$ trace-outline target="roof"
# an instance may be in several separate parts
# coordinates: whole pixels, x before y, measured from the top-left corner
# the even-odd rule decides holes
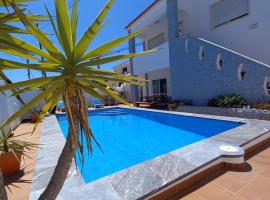
[[[139,19],[150,10],[162,0],[156,0],[142,12],[133,20],[125,27],[127,29]]]

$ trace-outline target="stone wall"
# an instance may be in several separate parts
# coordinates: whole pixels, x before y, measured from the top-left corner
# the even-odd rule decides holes
[[[224,116],[235,117],[251,119],[270,120],[270,111],[254,110],[250,109],[246,109],[226,108],[215,107],[197,106],[181,106],[179,107],[178,107],[177,111],[191,113],[202,114],[213,115]]]

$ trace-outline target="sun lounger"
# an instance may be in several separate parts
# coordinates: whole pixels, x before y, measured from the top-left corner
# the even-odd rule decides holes
[[[91,99],[91,105],[95,108],[100,107],[104,107],[104,103],[102,103],[99,99],[95,98]]]
[[[134,103],[134,106],[139,107],[145,107],[158,108],[162,108],[167,106],[168,101],[168,97],[158,96],[155,96],[151,97],[143,97],[141,100],[141,101]]]
[[[57,106],[57,110],[61,112],[65,112],[65,108],[64,103],[63,101],[60,101]]]

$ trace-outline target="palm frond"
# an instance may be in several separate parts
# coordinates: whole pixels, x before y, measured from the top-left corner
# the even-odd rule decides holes
[[[37,0],[12,0],[17,4],[24,3],[36,1]],[[0,3],[0,7],[4,7],[9,6],[9,4],[7,0],[1,0]]]
[[[155,50],[148,50],[148,51],[136,53],[126,54],[122,55],[114,56],[103,58],[99,58],[95,59],[85,62],[78,64],[78,68],[83,67],[88,67],[92,66],[101,65],[117,61],[135,57],[140,56],[151,53],[157,51]]]
[[[104,7],[94,22],[88,29],[79,41],[75,48],[74,53],[74,58],[77,59],[81,57],[85,52],[99,31],[99,29],[108,13],[114,2],[114,0],[108,0],[107,4]]]
[[[27,52],[21,49],[19,49],[15,47],[5,45],[1,44],[0,45],[0,51],[5,52],[3,53],[8,53],[15,56],[22,57],[24,58],[38,61],[39,59],[34,56],[34,55]]]
[[[12,84],[12,82],[1,70],[0,73],[0,78],[5,82],[8,84]],[[13,89],[11,89],[12,94],[14,94],[14,95],[19,102],[23,105],[25,105],[25,103],[20,96],[16,94],[17,92],[15,88]],[[0,91],[1,93],[1,89]]]
[[[46,35],[46,34],[39,29],[22,11],[22,10],[18,8],[16,4],[12,3],[11,5],[20,19],[21,21],[27,29],[40,43],[52,56],[63,62],[67,61],[66,60],[64,56],[62,54],[53,43]]]
[[[27,64],[13,61],[4,59],[0,59],[0,70],[6,70],[23,69],[30,69],[42,71],[53,72],[57,72],[62,70],[58,64],[47,64],[49,63],[42,64],[44,63],[38,64]]]
[[[60,39],[60,44],[62,44],[63,49],[65,52],[68,59],[71,59],[72,54],[73,50],[73,40],[72,36],[71,25],[69,19],[68,6],[66,1],[60,0],[55,0],[56,12],[56,18],[58,27],[58,31],[61,36],[59,39]]]
[[[58,86],[59,88],[59,84],[58,84],[54,86],[53,86],[42,92],[35,97],[30,101],[23,106],[20,110],[15,113],[7,120],[1,125],[0,124],[0,129],[2,129],[7,126],[7,125],[23,115],[24,114],[37,104],[46,98],[52,93],[54,93],[57,88]]]
[[[34,54],[41,57],[45,58],[54,63],[61,63],[60,61],[53,57],[54,56],[38,48],[27,42],[16,37],[6,33],[0,32],[0,43],[16,48],[23,50],[31,54]]]
[[[37,78],[29,80],[17,82],[15,83],[10,82],[6,85],[2,86],[0,86],[0,91],[3,91],[15,89],[19,89],[27,86],[38,84],[45,84],[49,82],[49,81],[54,79],[56,77],[44,77],[40,78]]]
[[[132,38],[133,38],[140,34],[142,32],[137,32],[117,39],[100,46],[92,50],[87,53],[82,57],[82,61],[84,60],[88,60],[102,56],[112,51],[112,49],[129,40]]]
[[[74,0],[72,12],[71,19],[71,26],[72,34],[73,48],[76,44],[76,40],[77,30],[77,23],[78,19],[77,15],[78,5],[78,0]]]
[[[32,133],[36,130],[40,123],[43,119],[47,113],[48,111],[52,110],[53,107],[57,105],[62,95],[62,91],[63,91],[64,84],[63,84],[56,88],[56,89],[49,97],[46,104],[43,106],[41,112],[39,113],[39,117],[33,129]]]

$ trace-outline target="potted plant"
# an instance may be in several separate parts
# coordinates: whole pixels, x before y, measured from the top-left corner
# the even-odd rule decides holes
[[[24,141],[14,139],[14,138],[22,135],[14,136],[14,131],[10,131],[7,135],[2,130],[2,134],[0,137],[0,168],[4,177],[6,177],[11,176],[17,173],[20,169],[20,165],[22,156],[27,156],[24,152],[29,151],[33,150],[38,147],[38,144],[36,144]]]
[[[169,104],[168,102],[168,106],[169,110],[176,110],[180,104],[181,102],[177,100],[173,101],[172,100]]]
[[[39,105],[36,106],[32,108],[34,109],[31,109],[31,120],[34,124],[35,123],[38,121],[40,112],[39,107]]]

